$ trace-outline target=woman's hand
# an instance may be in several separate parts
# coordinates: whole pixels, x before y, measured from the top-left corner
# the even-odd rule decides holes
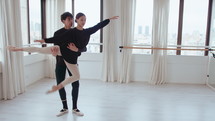
[[[118,19],[120,17],[118,16],[114,16],[108,19],[111,20]]]
[[[34,42],[40,42],[41,44],[46,42],[44,41],[46,40],[34,40]]]
[[[78,48],[76,47],[74,43],[69,43],[67,47],[67,48],[71,50],[71,51],[78,52]]]

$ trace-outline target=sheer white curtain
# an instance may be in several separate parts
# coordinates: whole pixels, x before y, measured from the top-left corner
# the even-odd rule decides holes
[[[9,44],[10,45],[22,46],[22,39],[21,35],[22,35],[21,31],[20,4],[20,0],[1,0],[0,3],[0,31],[0,45],[2,49],[2,56],[3,75],[3,79],[2,84],[0,90],[2,92],[2,96],[1,99],[8,100],[8,99],[12,99],[18,95],[19,94],[24,92],[25,90],[25,86],[23,66],[23,54],[21,53],[13,53],[9,52],[6,48]]]
[[[65,0],[46,0],[46,23],[47,31],[46,29],[47,37],[51,37],[53,36],[55,31],[63,27],[63,25],[61,21],[61,18],[60,17],[63,12],[65,12]]]
[[[47,30],[46,28],[47,37],[51,37],[53,36],[55,31],[63,27],[63,25],[61,21],[60,17],[63,12],[65,12],[65,0],[46,0],[46,24]],[[48,66],[50,71],[48,77],[53,78],[55,78],[55,67],[56,61],[55,57],[51,55],[47,55],[48,61]]]
[[[152,35],[153,47],[165,48],[167,47],[168,31],[168,26],[169,8],[169,0],[154,0],[153,17],[153,24]],[[166,79],[167,71],[167,54],[166,50],[153,50],[153,57],[152,68],[151,79],[149,82],[149,83],[154,84],[161,84],[165,83]]]
[[[134,35],[134,28],[135,10],[136,0],[121,0],[121,12],[120,16],[121,24],[121,45],[124,46],[131,46],[133,37]],[[119,81],[121,83],[128,83],[130,80],[130,63],[132,54],[132,50],[130,49],[125,49],[121,52],[120,59],[119,76],[118,82]]]
[[[111,23],[103,29],[103,79],[101,80],[108,82],[113,82],[117,80],[117,68],[118,70],[117,63],[117,59],[118,61],[117,55],[118,47],[119,45],[117,39],[118,41],[118,35],[120,34],[118,30],[117,29],[119,25],[120,24],[118,20],[113,20],[115,21],[111,21]],[[118,5],[116,0],[105,0],[103,4],[104,8],[104,19],[117,15],[118,15],[118,10],[117,12]]]

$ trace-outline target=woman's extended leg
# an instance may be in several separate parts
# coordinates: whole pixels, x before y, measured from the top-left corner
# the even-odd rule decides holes
[[[59,46],[57,45],[54,46],[46,47],[39,48],[41,47],[27,47],[21,48],[13,46],[8,46],[8,49],[11,51],[18,52],[16,51],[21,51],[30,52],[31,53],[36,52],[44,54],[50,54],[57,55],[61,55]],[[54,52],[51,50],[56,50]]]
[[[71,64],[65,61],[67,67],[72,74],[73,75],[67,78],[62,82],[56,86],[55,84],[52,88],[52,89],[47,92],[47,93],[51,93],[56,91],[62,88],[66,85],[70,83],[72,83],[80,79],[80,75],[79,71],[78,66],[77,64]]]

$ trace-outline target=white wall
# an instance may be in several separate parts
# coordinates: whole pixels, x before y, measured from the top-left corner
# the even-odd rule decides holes
[[[207,73],[207,69],[208,57],[202,56],[168,56],[168,69],[167,82],[172,83],[189,83],[200,84],[204,84],[206,83]],[[102,54],[90,54],[85,53],[87,54],[82,54],[82,55],[79,59],[79,67],[81,75],[81,79],[101,79],[102,75]],[[131,79],[133,81],[140,81],[147,82],[150,78],[152,56],[148,55],[134,55],[132,56]]]
[[[202,56],[168,56],[168,71],[167,82],[172,83],[184,83],[201,84],[205,84],[206,82],[208,57]],[[45,78],[48,72],[54,70],[48,70],[47,62],[46,60],[46,56],[44,55],[39,54],[35,54],[33,55],[25,56],[24,59],[24,74],[26,85],[32,84],[33,83],[40,79]],[[81,57],[79,59],[79,67],[81,75],[81,79],[90,79],[101,80],[102,78],[102,58],[103,60],[102,54],[83,53]],[[148,55],[134,55],[132,56],[131,79],[133,81],[138,81],[147,82],[150,78],[151,66],[152,56]],[[2,82],[2,75],[0,72],[0,82]]]
[[[168,60],[168,71],[169,75],[168,76],[168,80],[169,82],[178,83],[191,83],[202,84],[206,84],[207,74],[208,68],[207,70],[208,64],[208,57],[202,56],[170,56]]]
[[[168,56],[167,71],[167,82],[172,83],[190,83],[201,84],[205,84],[205,83],[207,76],[207,69],[208,57],[200,56]],[[134,81],[146,81],[150,80],[152,56],[142,55],[133,55],[132,64],[133,65],[131,71],[131,80]]]
[[[2,73],[2,63],[0,61],[0,87],[2,87],[2,81],[3,80]],[[2,92],[0,90],[0,97],[2,97]]]
[[[26,86],[31,84],[41,79],[46,77],[46,68],[47,64],[46,60],[46,56],[41,54],[32,54],[34,55],[29,55],[24,57],[24,77],[26,85]]]
[[[2,73],[0,73],[0,87],[2,87],[2,79],[3,81],[2,77]],[[0,99],[2,96],[2,91],[0,89]]]
[[[102,61],[103,57],[101,53],[94,54],[92,53],[82,53],[82,55],[80,56],[78,61],[79,67],[81,78],[82,79],[92,79],[101,80],[102,76]]]
[[[26,86],[27,86],[43,78],[45,78],[45,74],[46,74],[45,70],[46,66],[46,57],[45,55],[35,54],[34,55],[24,56],[24,77]],[[0,61],[0,88],[2,85],[2,79],[3,81],[2,72],[2,64]],[[0,97],[2,97],[2,93],[0,90]]]

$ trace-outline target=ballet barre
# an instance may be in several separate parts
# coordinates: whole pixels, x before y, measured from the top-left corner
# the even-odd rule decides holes
[[[209,49],[188,49],[179,47],[175,48],[164,48],[150,47],[152,48],[148,47],[139,47],[125,46],[119,46],[120,49],[144,49],[159,50],[181,50],[196,51],[215,51],[215,49],[207,48]]]

